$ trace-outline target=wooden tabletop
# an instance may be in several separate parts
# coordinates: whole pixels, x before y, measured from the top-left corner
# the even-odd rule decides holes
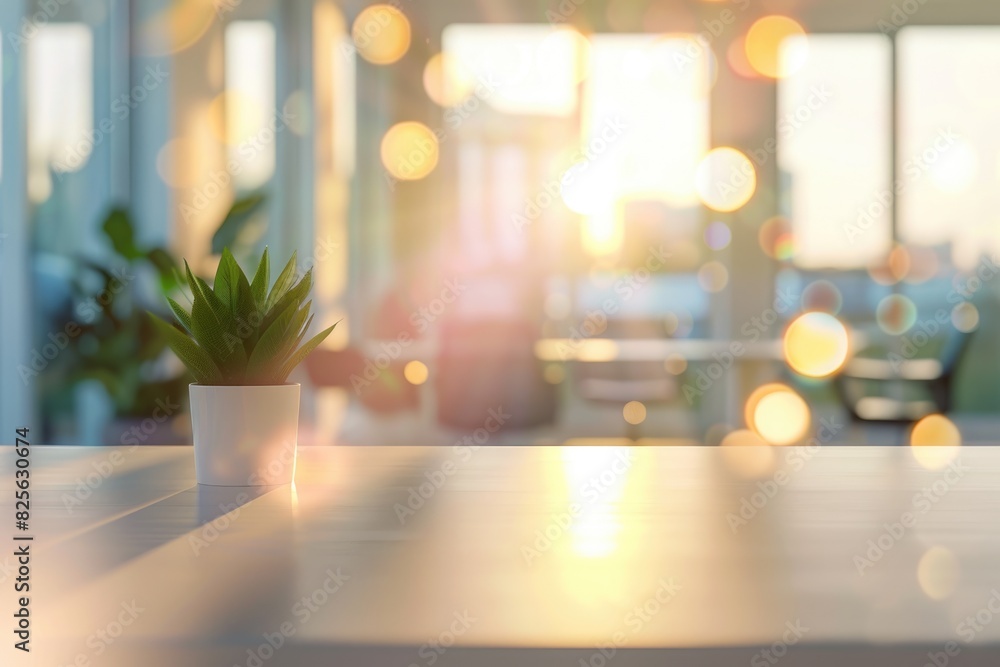
[[[918,458],[906,447],[751,448],[747,447],[344,447],[300,448],[295,485],[263,489],[196,486],[190,447],[36,448],[32,450],[31,563],[32,654],[26,661],[5,630],[2,665],[335,665],[681,664],[924,665],[938,652],[957,665],[1000,665],[1000,584],[1000,449],[973,446]],[[13,546],[0,557],[0,608],[7,620],[15,607]],[[14,451],[2,449],[2,516],[13,523]]]

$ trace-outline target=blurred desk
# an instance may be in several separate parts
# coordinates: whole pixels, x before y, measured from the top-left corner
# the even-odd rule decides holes
[[[1000,449],[967,447],[953,464],[931,471],[920,466],[907,448],[843,447],[821,449],[516,447],[469,449],[415,447],[301,448],[295,485],[268,489],[197,487],[190,448],[35,448],[32,453],[32,660],[3,643],[3,664],[222,667],[237,665],[581,665],[773,665],[759,652],[781,653],[781,665],[923,665],[932,653],[958,648],[961,665],[996,665],[1000,647],[1000,523]],[[2,448],[3,484],[13,490],[13,451]],[[9,622],[14,596],[8,581],[0,605]],[[13,557],[0,557],[4,579],[11,579]],[[4,517],[12,517],[13,493],[3,493]],[[978,631],[964,619],[979,614]]]

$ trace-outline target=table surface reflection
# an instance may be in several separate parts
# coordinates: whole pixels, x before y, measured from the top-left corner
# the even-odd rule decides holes
[[[645,648],[715,650],[725,664],[745,664],[761,648],[780,642],[833,652],[867,648],[910,651],[912,665],[952,641],[965,654],[963,664],[997,664],[987,654],[1000,644],[1000,623],[982,622],[1000,608],[1000,449],[978,446],[918,459],[905,447],[760,448],[636,447],[300,447],[295,485],[260,489],[197,486],[191,448],[145,447],[72,448],[37,447],[32,450],[32,598],[34,662],[17,664],[140,664],[249,665],[268,636],[279,647],[260,664],[319,664],[307,656],[340,647],[343,664],[493,664],[474,651],[489,648],[503,665],[535,659],[523,650],[574,649],[560,664],[603,664],[595,656],[611,656],[619,664],[641,664]],[[0,560],[5,618],[13,607],[11,549]],[[13,453],[6,448],[1,469],[7,488],[13,488]],[[3,493],[4,516],[13,516],[12,493]]]

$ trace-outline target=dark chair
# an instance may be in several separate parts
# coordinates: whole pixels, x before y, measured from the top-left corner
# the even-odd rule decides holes
[[[905,355],[890,356],[886,350],[864,350],[848,362],[836,379],[835,384],[839,397],[853,420],[860,422],[910,423],[932,413],[944,413],[951,410],[954,375],[969,345],[971,334],[953,330],[938,343],[938,355],[906,359]]]
[[[557,399],[555,388],[544,381],[541,364],[535,354],[535,343],[539,336],[538,327],[525,321],[498,319],[465,319],[455,318],[442,323],[440,340],[441,344],[435,377],[439,423],[450,427],[469,429],[480,428],[491,412],[502,408],[510,416],[504,424],[504,429],[528,428],[552,423],[556,417]]]
[[[357,348],[350,347],[342,350],[317,349],[307,356],[304,365],[311,382],[316,387],[339,387],[347,389],[357,395],[363,405],[375,412],[386,413],[418,408],[419,402],[419,388],[406,381],[403,373],[404,361],[392,361],[384,368],[379,368]]]

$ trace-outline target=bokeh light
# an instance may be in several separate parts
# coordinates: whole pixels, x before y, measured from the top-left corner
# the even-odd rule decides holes
[[[910,264],[909,271],[905,277],[906,282],[913,284],[919,284],[927,281],[936,276],[940,270],[941,266],[940,260],[935,250],[930,248],[914,246],[907,249],[910,259]]]
[[[794,250],[792,231],[790,222],[786,219],[781,217],[773,217],[763,223],[758,232],[758,242],[764,253],[771,258],[784,261],[792,258]]]
[[[742,152],[730,147],[721,147],[709,151],[699,164],[696,174],[696,186],[702,202],[711,209],[722,212],[730,212],[738,209],[748,202],[756,190],[756,173],[752,163]]]
[[[869,267],[869,274],[875,282],[884,285],[893,285],[907,277],[912,267],[912,260],[910,252],[906,247],[897,244],[889,253],[884,261]]]
[[[802,292],[801,303],[803,311],[820,311],[835,315],[839,313],[843,304],[843,299],[839,289],[834,284],[827,280],[818,280],[809,284]]]
[[[722,440],[720,444],[722,457],[725,464],[730,470],[741,477],[752,478],[758,478],[770,474],[776,465],[777,457],[773,448],[753,431],[746,429],[740,429],[728,433]]]
[[[544,367],[543,376],[545,381],[550,384],[556,385],[562,383],[565,379],[566,375],[564,366],[560,364],[548,364]]]
[[[838,371],[846,361],[849,350],[849,336],[846,328],[838,319],[827,313],[817,312],[808,312],[797,317],[786,329],[783,341],[783,350],[786,361],[793,370],[802,375],[818,378],[828,376]]]
[[[593,215],[612,206],[616,195],[614,189],[602,176],[601,172],[585,160],[572,165],[563,173],[560,183],[560,195],[567,208],[581,215]]]
[[[457,105],[467,98],[472,92],[474,88],[474,80],[469,72],[454,58],[445,54],[439,53],[432,56],[426,64],[423,73],[423,85],[428,96],[438,105],[444,107],[452,107]]]
[[[205,170],[191,167],[209,163],[208,156],[211,148],[204,142],[200,142],[184,137],[179,137],[170,140],[163,145],[157,154],[156,163],[157,173],[166,184],[174,188],[185,188],[194,187],[202,182]]]
[[[411,36],[410,22],[398,8],[385,4],[376,4],[366,8],[359,13],[352,27],[352,38],[358,53],[366,60],[374,64],[383,65],[394,63],[404,56],[410,46]]]
[[[687,370],[688,363],[684,356],[678,353],[670,353],[667,357],[664,363],[666,371],[675,376],[683,373]]]
[[[965,333],[969,333],[977,329],[979,324],[980,318],[978,309],[971,303],[967,302],[963,302],[954,307],[951,314],[951,321],[954,327],[959,331]]]
[[[697,278],[700,286],[706,291],[712,293],[716,293],[722,291],[728,283],[729,277],[728,271],[724,265],[720,262],[712,260],[706,263],[698,270]]]
[[[706,227],[704,235],[706,245],[713,250],[721,250],[725,248],[730,244],[732,236],[730,228],[724,222],[716,221],[711,223]]]
[[[934,600],[943,600],[951,596],[958,584],[961,576],[960,564],[956,556],[949,549],[939,546],[934,546],[927,550],[920,559],[917,570],[917,580],[923,592],[930,598]]]
[[[414,385],[421,385],[427,381],[429,373],[428,368],[423,362],[416,360],[410,360],[404,367],[404,376],[407,381]]]
[[[811,423],[810,411],[804,399],[787,386],[779,383],[772,383],[760,387],[751,394],[746,403],[744,413],[747,426],[769,444],[776,445],[791,445],[802,439],[806,434]]]
[[[894,294],[884,297],[879,303],[876,310],[876,319],[879,327],[886,333],[892,335],[901,335],[907,331],[917,322],[917,307],[906,295]]]
[[[960,431],[954,423],[945,416],[938,414],[934,414],[923,418],[914,425],[910,435],[911,452],[918,463],[924,468],[934,470],[942,468],[949,464],[958,456],[962,442]]]
[[[670,336],[677,338],[682,338],[687,336],[693,331],[694,321],[693,316],[688,312],[682,310],[677,312],[669,312],[664,315],[664,325],[666,333]]]
[[[726,60],[731,70],[741,77],[752,80],[762,78],[753,68],[747,58],[745,36],[739,36],[732,40],[726,52]]]
[[[790,75],[799,69],[806,61],[805,40],[796,40],[794,53],[790,55],[787,50],[783,53],[783,42],[788,38],[805,36],[805,31],[797,22],[787,16],[773,15],[758,19],[749,29],[745,38],[745,50],[747,61],[756,72],[770,78],[779,78]]]
[[[419,122],[407,121],[392,126],[386,133],[381,142],[381,161],[392,176],[402,180],[418,180],[430,174],[437,164],[439,157],[439,146],[437,137],[431,129]]]
[[[645,405],[638,401],[629,401],[623,408],[623,419],[630,424],[635,425],[641,424],[646,420],[647,412]]]

